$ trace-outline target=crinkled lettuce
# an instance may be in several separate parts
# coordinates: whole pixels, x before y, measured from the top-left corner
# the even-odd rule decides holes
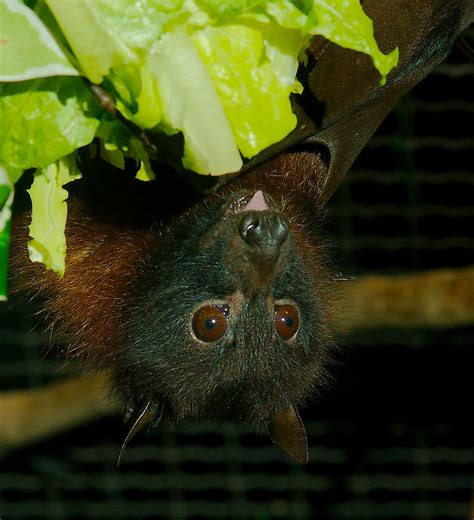
[[[30,193],[33,201],[30,256],[61,275],[64,271],[65,244],[64,228],[67,211],[64,185],[79,175],[74,157],[80,147],[91,157],[99,156],[118,168],[124,168],[126,157],[137,162],[137,179],[150,180],[156,176],[144,145],[130,129],[108,113],[91,94],[90,84],[100,84],[113,98],[117,110],[138,129],[146,130],[150,138],[157,132],[165,136],[181,133],[184,144],[182,162],[183,168],[207,175],[219,175],[240,170],[243,158],[250,158],[287,135],[296,126],[296,118],[291,109],[290,95],[301,93],[302,87],[296,78],[298,61],[313,35],[321,35],[342,46],[368,54],[381,75],[381,84],[399,59],[397,48],[387,55],[380,52],[374,38],[372,23],[356,0],[0,0],[0,173],[0,234],[0,268],[5,265],[9,215],[13,193],[13,179],[26,169],[37,168]],[[0,297],[5,293],[5,270],[0,273]]]
[[[313,0],[308,19],[308,26],[310,33],[319,34],[341,46],[367,54],[371,57],[374,65],[381,75],[381,84],[385,83],[387,74],[397,65],[399,56],[398,47],[387,55],[380,51],[373,35],[373,23],[365,14],[358,0]]]
[[[249,158],[270,145],[282,139],[296,127],[296,117],[291,110],[290,95],[295,88],[296,58],[291,81],[287,83],[275,73],[273,64],[268,58],[265,39],[261,32],[245,25],[231,25],[220,27],[208,27],[193,34],[193,39],[215,85],[221,102],[231,126],[236,143],[243,156]]]
[[[239,155],[249,158],[286,136],[297,125],[289,99],[291,93],[302,91],[296,79],[298,56],[312,35],[319,34],[343,46],[370,54],[384,81],[387,73],[397,63],[397,50],[386,56],[380,52],[373,36],[372,23],[362,9],[358,0],[316,0],[312,1],[284,0],[232,0],[224,2],[212,0],[46,0],[74,53],[85,76],[94,83],[106,82],[116,95],[118,108],[124,116],[142,128],[183,133],[185,144],[183,166],[203,174],[217,175],[238,170],[242,163]],[[203,130],[197,132],[193,123],[198,119]],[[184,44],[189,36],[195,49]],[[161,63],[172,62],[163,72]],[[182,113],[178,118],[176,106],[181,106]],[[170,41],[176,45],[170,50]]]
[[[69,62],[67,58],[50,32],[32,10],[17,0],[0,0],[0,53],[0,81],[20,81],[42,77],[67,75],[77,76],[78,72]]]
[[[40,168],[35,172],[32,187],[28,190],[32,203],[32,220],[29,230],[32,240],[28,242],[28,247],[30,259],[35,262],[40,262],[60,276],[64,276],[66,250],[65,229],[67,213],[66,199],[69,193],[62,187],[66,184],[81,177],[76,165],[75,157],[71,155],[55,162],[44,168]]]
[[[19,82],[0,83],[0,163],[8,167],[25,170],[34,167],[44,167],[86,145],[93,140],[99,123],[97,106],[88,89],[80,79],[62,76],[37,79]]]
[[[8,255],[10,232],[11,207],[13,202],[14,188],[13,184],[18,176],[18,171],[14,172],[8,172],[5,168],[0,165],[0,301],[5,300],[7,296],[7,277]]]
[[[183,162],[185,168],[201,173],[218,175],[239,170],[243,163],[233,137],[231,127],[218,97],[215,86],[205,67],[191,39],[184,31],[177,30],[163,36],[153,47],[148,59],[148,66],[160,93],[163,112],[163,123],[168,128],[179,129],[185,135]]]

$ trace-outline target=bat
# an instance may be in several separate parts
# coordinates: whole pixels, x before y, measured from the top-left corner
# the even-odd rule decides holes
[[[334,282],[318,230],[325,204],[367,141],[398,99],[443,59],[462,30],[474,20],[474,4],[470,1],[419,0],[408,3],[398,0],[368,0],[362,5],[373,21],[382,50],[400,47],[400,64],[382,87],[367,58],[315,38],[310,47],[308,64],[300,73],[306,92],[295,104],[299,125],[289,137],[249,162],[240,176],[203,187],[204,194],[179,177],[163,170],[155,183],[143,184],[129,176],[119,175],[104,164],[101,169],[83,164],[84,178],[71,184],[67,233],[67,270],[63,280],[28,261],[26,250],[28,214],[18,210],[13,223],[12,266],[17,290],[40,296],[53,335],[68,339],[68,357],[82,359],[91,369],[111,371],[112,393],[117,396],[133,424],[126,441],[144,425],[209,418],[250,424],[269,433],[274,443],[302,463],[308,460],[307,439],[298,409],[328,383],[333,341],[329,324]]]

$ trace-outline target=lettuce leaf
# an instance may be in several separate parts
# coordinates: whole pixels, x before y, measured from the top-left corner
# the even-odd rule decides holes
[[[272,63],[267,54],[264,37],[261,32],[244,25],[229,25],[221,27],[208,27],[193,34],[193,40],[199,49],[201,57],[206,65],[230,123],[238,147],[244,157],[250,158],[263,149],[284,138],[296,125],[296,117],[291,110],[290,95],[294,87],[297,61],[293,55],[294,73],[289,84],[282,84],[283,79],[278,78],[279,67]]]
[[[40,16],[55,38],[49,34],[43,22],[19,0],[0,0],[0,11],[8,17],[5,40],[9,45],[0,45],[4,59],[5,78],[25,79],[41,73],[33,67],[36,62],[44,74],[77,74],[55,41],[67,42],[74,54],[81,72],[93,83],[104,83],[115,96],[117,107],[125,117],[141,128],[161,132],[183,132],[185,144],[183,165],[200,173],[216,175],[237,170],[241,163],[236,146],[244,157],[252,157],[263,149],[285,137],[297,124],[289,99],[290,93],[301,92],[302,87],[296,80],[298,57],[312,35],[319,34],[340,45],[369,54],[383,77],[381,83],[399,58],[397,48],[387,56],[380,52],[374,39],[372,23],[356,0],[190,0],[45,0],[58,25],[52,22],[51,15],[42,2]],[[9,132],[0,131],[0,147],[7,164],[14,167],[45,166],[92,139],[89,133],[83,140],[60,136],[50,128],[53,118],[45,115],[55,113],[55,96],[45,92],[54,86],[27,83],[17,88],[26,95],[11,102],[8,90],[0,91],[7,99],[0,111]],[[75,113],[80,121],[76,128],[85,130],[84,119],[93,124],[81,105],[85,88],[76,84],[78,91]],[[20,160],[19,148],[22,142],[33,143],[24,160]],[[19,130],[9,128],[14,112],[20,113]],[[26,118],[31,129],[27,141],[23,141]],[[62,150],[43,146],[52,134],[53,143]],[[59,25],[66,39],[57,34]],[[47,130],[43,133],[38,130],[44,124]],[[198,120],[203,127],[197,130]],[[64,86],[64,79],[56,78]]]
[[[32,221],[29,229],[32,240],[27,244],[31,261],[43,263],[47,269],[51,269],[61,277],[64,275],[66,250],[65,229],[67,210],[66,200],[68,196],[67,191],[62,187],[66,184],[81,177],[80,173],[76,166],[75,156],[71,155],[36,171],[32,185],[28,191],[32,202]]]
[[[131,49],[116,38],[110,27],[101,16],[97,1],[81,0],[45,0],[57,21],[80,64],[83,72],[93,83],[101,83],[104,77],[113,66],[136,61],[136,57]]]
[[[115,94],[117,107],[124,116],[141,128],[167,132],[183,131],[185,144],[183,165],[199,173],[217,175],[234,171],[241,166],[235,152],[236,146],[244,157],[252,157],[265,148],[285,137],[296,125],[289,98],[291,93],[301,93],[302,87],[296,80],[298,57],[313,35],[320,34],[338,44],[369,54],[382,76],[382,84],[388,72],[398,61],[397,49],[387,56],[380,52],[374,39],[372,23],[361,8],[359,0],[230,0],[225,2],[211,0],[46,0],[73,50],[85,75],[94,83],[103,82]],[[198,56],[187,42],[189,36],[198,51]],[[202,125],[202,132],[196,130],[198,114]],[[197,81],[194,90],[185,84]]]
[[[380,51],[374,37],[373,23],[363,10],[359,0],[313,0],[311,11],[308,18],[307,29],[312,34],[319,34],[343,47],[362,52],[370,56],[375,66],[381,75],[381,84],[385,84],[387,75],[398,63],[399,52],[397,47],[386,56]]]
[[[147,153],[142,143],[138,139],[134,138],[131,140],[130,152],[128,155],[136,160],[139,164],[139,168],[136,174],[136,179],[143,181],[147,181],[154,180],[156,177],[154,172],[151,166],[149,158]]]
[[[207,15],[198,11],[193,2],[159,2],[151,0],[47,0],[49,5],[76,55],[86,76],[94,83],[100,83],[107,75],[107,80],[118,95],[117,107],[125,117],[142,128],[152,128],[161,123],[161,128],[170,127],[177,131],[183,131],[185,138],[183,166],[199,173],[218,175],[240,169],[242,162],[233,138],[229,125],[214,88],[197,53],[185,32],[161,34],[165,24],[170,32],[170,19],[180,26],[184,23],[197,24],[207,22]],[[142,161],[141,177],[149,177],[149,170]],[[125,10],[128,17],[122,16]]]
[[[222,25],[238,21],[247,24],[256,21],[269,24],[274,28],[281,28],[299,30],[301,36],[321,35],[338,45],[367,54],[372,58],[374,65],[381,75],[381,84],[385,83],[387,74],[398,63],[398,48],[386,55],[380,51],[374,37],[373,25],[371,20],[365,13],[359,0],[229,0],[225,2],[218,0],[198,0],[197,4],[209,13],[210,17]],[[280,32],[281,42],[284,42],[284,34]]]
[[[378,48],[374,38],[372,22],[364,13],[358,0],[299,1],[277,0],[272,1],[250,0],[231,0],[225,3],[214,0],[199,0],[198,5],[207,11],[214,24],[193,32],[191,36],[197,47],[215,85],[242,155],[250,158],[268,146],[284,138],[296,125],[296,119],[292,113],[289,97],[291,93],[301,93],[302,87],[296,80],[299,53],[309,42],[311,35],[319,34],[343,46],[369,54],[380,73],[382,85],[388,73],[398,62],[398,48],[386,56]]]
[[[0,165],[0,301],[6,300],[7,294],[7,280],[8,258],[8,253],[10,234],[11,207],[13,202],[14,191],[13,186],[12,175],[6,172],[8,171]]]
[[[0,18],[1,22],[0,35],[0,81],[18,81],[50,76],[66,75],[71,76],[77,76],[78,72],[70,63],[51,34],[34,12],[26,6],[19,0],[0,0]]]
[[[79,78],[60,77],[40,79],[14,83],[0,83],[0,163],[9,167],[23,170],[33,167],[45,167],[60,158],[91,142],[100,121],[95,116],[98,112],[98,108],[88,89]]]
[[[0,231],[0,301],[7,301],[8,277],[8,258],[9,252],[10,230],[10,219],[7,220],[2,231]]]
[[[199,173],[218,175],[239,170],[242,165],[242,160],[234,141],[231,128],[218,97],[216,90],[196,49],[186,32],[177,30],[162,37],[153,47],[149,56],[148,67],[158,87],[161,99],[163,112],[163,125],[182,131],[185,137],[183,163],[184,167]]]

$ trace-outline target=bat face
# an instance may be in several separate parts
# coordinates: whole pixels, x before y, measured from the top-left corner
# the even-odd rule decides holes
[[[123,320],[120,335],[117,376],[123,399],[131,409],[140,410],[148,403],[155,414],[173,421],[202,418],[216,418],[268,426],[278,412],[300,404],[323,378],[326,351],[322,341],[321,314],[317,301],[314,274],[306,265],[294,244],[294,233],[282,209],[266,193],[243,190],[223,201],[208,206],[197,216],[180,220],[168,229],[155,250],[150,251],[128,299],[127,318]]]

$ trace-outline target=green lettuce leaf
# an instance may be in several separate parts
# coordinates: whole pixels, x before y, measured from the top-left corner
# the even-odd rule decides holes
[[[28,191],[32,202],[32,221],[29,229],[32,240],[28,243],[29,257],[34,262],[42,262],[46,268],[52,270],[61,277],[64,275],[66,249],[65,228],[67,213],[67,207],[66,200],[69,193],[62,187],[67,183],[82,177],[76,166],[75,156],[70,155],[44,168],[38,169],[34,175],[34,179],[31,187]]]
[[[13,170],[7,171],[4,167],[0,165],[0,232],[4,229],[6,223],[10,216],[9,211],[13,197],[13,191],[14,183],[20,178],[22,171],[20,170]]]
[[[96,117],[98,108],[88,89],[79,78],[56,77],[13,83],[0,83],[0,164],[22,170],[33,167],[45,167],[60,158],[91,142],[100,121]]]
[[[46,0],[76,55],[84,73],[93,83],[100,83],[105,79],[118,94],[117,107],[124,116],[142,128],[152,128],[160,122],[161,112],[159,96],[147,70],[144,65],[147,51],[160,35],[163,29],[163,24],[171,15],[176,16],[176,10],[182,2],[161,2],[154,0]]]
[[[296,80],[299,53],[308,44],[311,35],[320,34],[341,45],[369,54],[382,76],[381,83],[385,83],[385,76],[398,62],[398,48],[386,56],[380,52],[374,39],[372,23],[362,10],[358,0],[302,1],[275,0],[271,1],[245,0],[232,0],[228,2],[219,2],[215,0],[202,0],[197,2],[200,7],[208,11],[215,24],[196,31],[191,35],[210,74],[230,122],[239,149],[244,157],[252,157],[268,146],[284,138],[296,125],[296,119],[292,113],[289,97],[291,93],[301,93],[302,87]]]
[[[2,231],[0,231],[0,301],[6,301],[7,297],[8,281],[8,258],[9,252],[10,230],[10,219],[5,224],[5,225]]]
[[[373,23],[363,10],[359,0],[314,0],[308,20],[307,30],[312,34],[318,34],[343,47],[362,52],[370,56],[375,66],[381,75],[381,84],[385,84],[387,74],[397,65],[399,54],[397,47],[387,55],[383,54],[379,49],[374,37]]]
[[[129,150],[130,142],[133,136],[129,129],[122,124],[119,124],[115,118],[106,112],[101,119],[95,135],[100,141],[102,145],[106,150],[113,151],[120,150],[118,151],[126,152]]]
[[[236,144],[243,156],[250,158],[265,148],[285,137],[297,125],[289,98],[291,93],[301,93],[302,88],[296,79],[298,57],[313,35],[319,34],[343,46],[370,54],[384,81],[387,74],[398,60],[397,49],[387,56],[380,52],[374,39],[372,23],[362,9],[358,0],[230,0],[225,2],[211,0],[46,0],[63,31],[85,73],[92,82],[102,82],[115,95],[117,107],[125,117],[140,127],[169,133],[182,131],[185,143],[183,165],[200,173],[217,175],[234,171],[240,163],[235,152]],[[188,36],[197,48],[198,56],[187,40]],[[197,130],[198,117],[202,126],[202,132]],[[216,131],[210,131],[210,119]]]
[[[116,39],[120,40],[121,44],[138,53],[142,50],[146,50],[163,33],[164,25],[171,16],[176,16],[178,10],[182,8],[183,1],[177,0],[88,0],[74,0],[74,4],[83,3],[83,5],[93,6],[95,14],[98,18],[106,31]],[[58,0],[62,3],[66,0]]]
[[[48,30],[34,12],[26,6],[19,0],[0,0],[0,81],[19,81],[43,77],[63,75],[72,76],[78,75],[77,71],[70,63]]]
[[[186,33],[178,30],[163,36],[153,47],[148,60],[148,66],[151,74],[156,82],[161,99],[163,114],[163,123],[167,126],[183,132],[185,139],[183,163],[184,167],[202,174],[218,175],[239,170],[242,165],[242,161],[233,137],[231,128],[211,79],[192,41]]]
[[[101,83],[104,77],[113,66],[136,61],[136,57],[131,49],[122,43],[120,39],[116,38],[114,33],[101,15],[98,1],[80,0],[45,0],[56,19],[81,66],[83,73],[94,83]]]
[[[111,91],[116,93],[116,107],[125,117],[136,125],[144,129],[151,129],[160,123],[162,116],[162,111],[160,99],[156,84],[146,65],[140,65],[138,66],[130,64],[117,67],[111,70],[104,83]]]
[[[159,95],[147,69],[144,65],[147,49],[155,42],[161,33],[164,21],[169,17],[166,12],[169,7],[173,9],[178,2],[159,2],[151,0],[46,0],[62,29],[78,60],[85,75],[94,83],[100,83],[104,80],[118,96],[116,100],[117,107],[125,117],[144,129],[152,128],[161,121],[161,109]]]
[[[143,181],[147,181],[154,180],[156,177],[150,163],[149,157],[142,143],[137,139],[133,138],[131,143],[130,150],[128,155],[138,161],[139,165],[139,168],[136,174],[136,179]]]
[[[0,166],[0,301],[6,300],[7,296],[8,253],[10,234],[11,207],[13,202],[14,191],[13,187],[12,176],[8,174],[6,169]]]
[[[234,23],[238,20],[251,24],[251,20],[269,24],[276,27],[299,30],[302,36],[322,35],[329,40],[341,46],[367,54],[372,58],[374,65],[382,76],[381,83],[385,83],[386,77],[390,70],[398,63],[398,48],[386,55],[380,51],[374,37],[372,20],[365,14],[359,0],[229,0],[225,2],[218,0],[198,0],[197,4],[209,13],[210,17],[222,24]]]
[[[261,32],[244,25],[230,25],[222,27],[208,27],[193,34],[193,39],[210,74],[230,123],[237,145],[243,156],[250,158],[266,147],[284,138],[296,125],[296,117],[291,110],[290,95],[294,87],[297,63],[296,56],[291,57],[295,68],[288,85],[282,84],[283,79],[278,78],[278,72],[282,67],[275,66],[267,55],[264,37]]]

